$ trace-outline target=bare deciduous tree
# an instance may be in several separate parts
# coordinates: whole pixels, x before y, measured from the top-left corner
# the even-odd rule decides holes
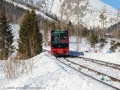
[[[78,30],[76,31],[76,44],[77,44],[77,50],[79,50],[79,38],[81,36],[81,31],[82,29],[80,29],[81,28],[80,25],[82,23],[82,18],[86,15],[86,12],[89,6],[89,1],[88,0],[78,0],[76,2],[77,5],[75,6],[75,12],[74,13],[76,15],[76,19],[77,19],[77,28],[76,29]],[[83,3],[83,2],[86,3],[83,5],[80,4]],[[79,31],[80,31],[80,34],[79,34]],[[79,35],[80,35],[80,36]]]
[[[105,29],[104,25],[105,27],[105,22],[106,18],[105,14],[107,10],[106,9],[106,4],[102,9],[102,11],[100,15],[101,23],[101,33],[100,37],[104,38],[104,27]]]

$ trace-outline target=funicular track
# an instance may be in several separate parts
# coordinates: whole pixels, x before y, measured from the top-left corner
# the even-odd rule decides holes
[[[85,58],[85,57],[82,57],[82,58],[78,57],[77,58],[80,58],[80,59],[77,60],[80,61],[80,62],[73,61],[76,63],[86,62],[87,63],[88,62],[89,64],[92,64],[90,65],[91,66],[91,65],[96,65],[97,68],[99,65],[100,69],[98,69],[97,71],[101,71],[101,70],[103,71],[102,73],[105,73],[108,72],[109,74],[106,74],[112,76],[112,73],[120,73],[120,65],[117,64],[114,64],[114,63],[109,63],[110,62],[100,61],[100,60],[95,60],[95,59]],[[118,75],[117,74],[114,76],[115,78],[120,79],[120,75],[118,74]],[[86,66],[87,64],[84,64]],[[106,69],[105,72],[104,69]],[[103,68],[103,70],[102,69]],[[81,60],[81,61],[80,60]],[[82,64],[83,64],[83,63]],[[88,67],[88,66],[87,66]],[[92,68],[93,68],[93,67]],[[103,67],[104,67],[104,68]]]
[[[56,58],[57,60],[62,63],[70,67],[70,68],[74,68],[72,69],[76,70],[81,73],[87,76],[100,82],[104,84],[117,90],[120,90],[120,88],[117,87],[109,84],[92,76],[83,72],[82,70],[81,72],[81,67],[83,69],[87,69],[87,70],[96,74],[100,76],[101,75],[102,75],[106,76],[110,78],[110,80],[115,82],[120,83],[120,80],[111,76],[105,74],[98,71],[92,69],[79,64],[72,61],[71,61],[65,57],[64,59],[67,63],[68,62],[70,63],[68,64],[63,61],[61,61],[57,56]],[[79,66],[79,68],[72,67],[71,63],[72,64]],[[89,59],[88,57],[87,60]],[[85,57],[84,59],[86,59]],[[107,65],[109,65],[108,63]]]
[[[120,65],[108,62],[98,60],[87,58],[83,57],[79,57],[77,58],[81,58],[86,61],[91,62],[102,65],[108,67],[110,67],[116,69],[120,71]]]

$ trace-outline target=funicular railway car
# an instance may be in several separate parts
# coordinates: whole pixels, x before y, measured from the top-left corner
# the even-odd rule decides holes
[[[68,55],[69,53],[69,34],[68,30],[51,30],[51,54],[56,55]]]

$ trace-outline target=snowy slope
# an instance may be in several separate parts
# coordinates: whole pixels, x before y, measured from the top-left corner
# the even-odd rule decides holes
[[[12,3],[16,6],[20,7],[26,10],[32,10],[30,8],[24,5],[14,2],[13,2],[10,0],[4,0],[10,3]],[[44,14],[43,12],[36,10],[35,11],[37,15],[40,15],[47,19],[52,20],[54,20]]]
[[[100,10],[106,5],[106,8],[108,12],[111,12],[115,14],[117,11],[117,10],[109,5],[104,3],[99,0],[90,0],[91,7],[92,9],[97,11]]]
[[[118,22],[119,20],[120,22],[120,17],[118,21],[116,18],[117,18],[117,13],[118,11],[114,8],[104,3],[99,0],[90,0],[90,6],[92,7],[90,7],[92,11],[91,13],[91,11],[84,17],[84,21],[82,22],[86,22],[84,23],[90,27],[96,27],[97,26],[102,27],[101,24],[100,14],[103,13],[101,12],[105,10],[106,14],[105,12],[105,19],[106,17],[105,24],[106,22],[105,27],[109,27],[109,26],[114,24]]]
[[[106,24],[105,27],[109,27],[109,26],[114,24],[118,22],[120,19],[118,21],[116,18],[117,10],[114,8],[104,3],[99,0],[89,0],[88,10],[87,12],[85,11],[83,12],[87,14],[83,16],[85,17],[81,17],[80,21],[84,26],[89,28],[92,27],[98,27],[96,26],[103,27],[101,26],[101,22],[100,15],[101,13],[104,9],[105,7],[105,11],[106,13],[104,14],[106,18],[105,23]],[[61,17],[61,12],[60,14],[61,6],[62,5],[64,4],[66,8],[67,3],[66,0],[21,0],[27,3],[35,6],[41,10],[41,11],[55,14],[59,17]],[[75,0],[70,0],[71,9],[70,7],[70,9],[66,9],[66,10],[70,16],[68,19],[68,21],[72,21],[74,23],[78,23],[78,19],[75,14],[74,11],[76,10],[75,7],[77,5],[77,1]],[[63,17],[63,19],[66,19],[66,14],[64,14]],[[11,0],[7,0],[9,1]]]
[[[83,15],[84,16],[79,18],[81,19],[79,21],[85,26],[89,28],[92,27],[90,28],[96,27],[98,26],[102,28],[101,23],[100,14],[104,12],[102,11],[105,11],[104,15],[106,19],[103,21],[105,21],[105,25],[103,26],[108,27],[111,25],[116,24],[114,23],[118,22],[116,15],[117,11],[116,9],[110,6],[105,4],[106,3],[103,3],[99,0],[89,0],[89,3],[87,8],[86,10],[88,11],[82,11],[87,14]],[[68,19],[75,23],[78,23],[78,17],[74,16],[76,15],[71,13],[77,9],[74,9],[70,11],[71,15],[72,16]],[[73,3],[72,1],[72,8],[75,8],[75,5],[78,3],[74,1]]]
[[[64,0],[17,0],[17,2],[20,1],[24,1],[22,2],[27,3],[35,6],[42,9],[39,10],[44,10],[53,12],[54,13],[61,13],[57,10],[61,10],[60,9],[61,4],[67,2]],[[106,8],[108,12],[111,12],[116,13],[117,10],[116,9],[104,3],[99,0],[89,0],[90,6],[90,7],[92,10],[96,10],[96,11],[100,10],[106,5]],[[76,2],[76,0],[70,0],[71,4],[77,3]],[[11,0],[5,0],[8,1],[13,1]]]

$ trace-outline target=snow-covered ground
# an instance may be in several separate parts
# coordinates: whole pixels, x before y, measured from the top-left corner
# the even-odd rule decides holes
[[[50,55],[51,54],[47,51],[45,51],[40,54],[36,56],[29,60],[26,60],[26,65],[28,69],[27,73],[26,72],[20,73],[18,73],[18,75],[9,80],[5,78],[5,73],[4,66],[6,61],[0,61],[0,90],[5,90],[3,89],[10,90],[34,90],[32,89],[37,90],[114,90],[114,89],[109,87],[94,80],[82,74],[77,72],[70,68],[64,65],[57,61],[55,57]],[[84,53],[84,57],[94,58],[99,60],[103,60],[109,62],[120,64],[120,53],[108,53],[102,52],[94,53],[86,41],[82,40],[84,41],[80,42],[79,49],[79,51],[84,51],[88,49],[91,52],[86,52]],[[75,37],[71,37],[70,41],[70,51],[76,51],[76,48]],[[13,32],[15,35],[14,41],[17,41],[18,36],[19,36],[18,34],[19,26],[15,25],[12,25],[13,30],[14,28]],[[17,70],[21,70],[21,62],[23,62],[24,61],[19,61]],[[31,61],[32,59],[33,61],[32,72],[30,69],[30,63],[27,63]],[[48,47],[43,46],[44,49],[50,50],[50,49],[49,45]],[[14,44],[16,47],[17,43],[17,42],[15,42]],[[117,76],[118,73],[115,73],[113,74]],[[104,48],[103,52],[105,50]]]
[[[56,58],[52,56],[48,56],[50,55],[46,52],[44,52],[39,55],[33,58],[34,60],[34,64],[32,73],[24,74],[18,77],[12,79],[8,81],[5,78],[3,73],[1,71],[0,74],[0,90],[6,89],[8,90],[15,89],[19,90],[18,88],[20,88],[20,90],[29,90],[33,90],[33,88],[39,90],[97,90],[115,90],[111,88],[96,81],[91,79],[90,78],[71,69],[63,65],[56,61]],[[3,63],[2,61],[1,64]]]
[[[79,43],[79,51],[83,51],[84,53],[84,57],[95,59],[104,61],[113,63],[118,64],[120,64],[120,52],[116,52],[110,53],[108,52],[110,47],[110,42],[107,44],[106,45],[101,51],[98,47],[97,49],[96,47],[97,53],[94,53],[94,49],[90,47],[89,43],[84,39],[80,41],[82,42]],[[75,51],[77,46],[75,43],[76,39],[75,37],[71,37],[70,50]],[[90,52],[85,52],[85,51],[89,51]]]

